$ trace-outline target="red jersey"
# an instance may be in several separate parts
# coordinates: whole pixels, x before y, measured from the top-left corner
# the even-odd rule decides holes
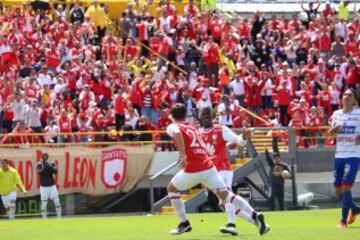
[[[118,95],[116,98],[114,108],[115,106],[115,110],[116,114],[121,115],[125,115],[125,109],[126,103],[124,99],[121,95]]]
[[[231,171],[231,167],[229,159],[227,155],[226,149],[226,145],[227,141],[224,139],[223,132],[223,126],[221,125],[215,125],[209,129],[203,129],[203,127],[200,131],[200,134],[206,145],[208,150],[208,152],[213,161],[213,162],[216,167],[218,171],[227,170]]]
[[[184,142],[185,152],[188,163],[184,170],[185,172],[189,173],[193,173],[203,171],[209,169],[214,166],[213,162],[209,156],[205,145],[203,141],[200,137],[195,127],[191,124],[186,122],[180,123],[174,123],[168,126],[167,132],[170,137],[173,137],[176,131],[180,131],[182,135]]]

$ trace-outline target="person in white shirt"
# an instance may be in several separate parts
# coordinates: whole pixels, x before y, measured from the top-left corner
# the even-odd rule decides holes
[[[53,85],[53,80],[51,76],[48,71],[48,68],[44,66],[42,66],[38,76],[38,81],[42,88],[45,84],[48,84],[49,86]]]
[[[211,103],[207,95],[205,94],[203,94],[201,98],[198,102],[196,106],[198,113],[198,119],[200,119],[200,114],[203,108],[204,109],[206,107],[211,107]]]
[[[347,27],[347,23],[345,22],[343,17],[340,17],[338,21],[335,25],[335,36],[340,36],[342,41],[346,41],[345,40],[347,37],[348,32]]]
[[[342,204],[342,214],[341,221],[336,225],[340,228],[343,228],[355,221],[356,217],[360,212],[360,207],[354,204],[352,197],[352,187],[356,178],[360,163],[360,159],[359,155],[360,151],[360,116],[359,101],[355,89],[349,88],[344,93],[342,100],[343,104],[343,108],[335,111],[332,117],[331,126],[329,133],[336,135],[336,149],[334,163],[334,184],[335,192],[339,198]]]
[[[240,74],[238,73],[236,73],[234,77],[234,80],[230,82],[230,88],[231,88],[233,93],[236,100],[238,100],[239,104],[242,106],[244,106],[245,94],[245,90],[244,81],[240,78]]]
[[[235,108],[234,109],[234,104],[231,104],[230,101],[229,97],[227,95],[223,95],[221,101],[221,102],[218,107],[219,117],[219,123],[220,125],[224,125],[230,127],[233,125],[232,114]]]
[[[58,124],[57,126],[57,121],[51,121],[50,125],[49,125],[45,127],[44,132],[48,133],[50,134],[46,136],[46,142],[51,143],[56,143],[58,142],[58,138],[60,131]]]
[[[20,92],[16,92],[14,98],[10,99],[11,104],[11,108],[14,114],[13,120],[14,122],[15,123],[19,121],[25,121],[26,103],[21,93]]]
[[[340,99],[340,92],[337,87],[335,82],[332,82],[331,85],[330,91],[331,99],[330,103],[333,111],[339,110],[338,109],[338,108],[340,104],[341,100]]]
[[[270,109],[274,106],[273,105],[271,101],[273,92],[273,88],[274,86],[272,80],[268,75],[269,74],[263,74],[262,79],[263,80],[265,81],[265,85],[263,89],[261,90],[261,94],[263,98],[263,103],[264,109]]]
[[[42,111],[42,109],[37,106],[37,102],[38,101],[34,100],[32,101],[31,101],[30,105],[27,105],[26,110],[26,123],[34,132],[38,133],[42,133],[42,127],[41,123],[40,118]],[[43,142],[45,141],[43,137],[44,136],[39,136],[41,141]]]

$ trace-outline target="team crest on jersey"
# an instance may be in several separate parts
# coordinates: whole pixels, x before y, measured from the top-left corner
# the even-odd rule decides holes
[[[101,178],[104,185],[109,188],[114,188],[122,184],[125,179],[126,175],[126,170],[127,160],[128,158],[126,150],[122,149],[111,149],[113,150],[102,151],[102,157]]]
[[[217,139],[217,135],[213,135],[212,138],[213,136],[213,141],[216,141]]]

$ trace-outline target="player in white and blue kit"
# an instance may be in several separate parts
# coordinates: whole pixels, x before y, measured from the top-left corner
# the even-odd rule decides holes
[[[332,119],[331,129],[329,131],[330,134],[336,134],[336,139],[337,143],[334,164],[334,184],[335,192],[341,201],[342,207],[342,216],[341,220],[338,224],[338,227],[343,228],[355,221],[355,216],[360,213],[360,208],[353,203],[351,190],[356,178],[356,176],[360,163],[360,110],[356,93],[353,89],[347,89],[344,93],[342,100],[343,102],[343,108],[334,112]],[[349,216],[350,209],[351,211]]]

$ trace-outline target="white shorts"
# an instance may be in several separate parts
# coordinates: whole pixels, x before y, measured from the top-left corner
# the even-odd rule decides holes
[[[3,196],[1,196],[2,201],[5,208],[9,208],[10,206],[10,202],[12,201],[16,201],[17,195],[16,191],[12,192],[10,194]]]
[[[59,197],[58,192],[58,191],[55,185],[48,187],[40,187],[41,201],[47,201],[49,199],[53,200]]]
[[[217,171],[215,167],[199,172],[191,173],[187,173],[183,170],[179,171],[172,179],[171,182],[175,187],[177,190],[182,191],[187,190],[201,183],[211,190],[223,190],[227,188],[225,184],[222,180]]]
[[[228,170],[221,170],[223,171],[219,171],[218,173],[221,178],[224,182],[227,188],[231,191],[232,191],[233,174],[233,172]]]

